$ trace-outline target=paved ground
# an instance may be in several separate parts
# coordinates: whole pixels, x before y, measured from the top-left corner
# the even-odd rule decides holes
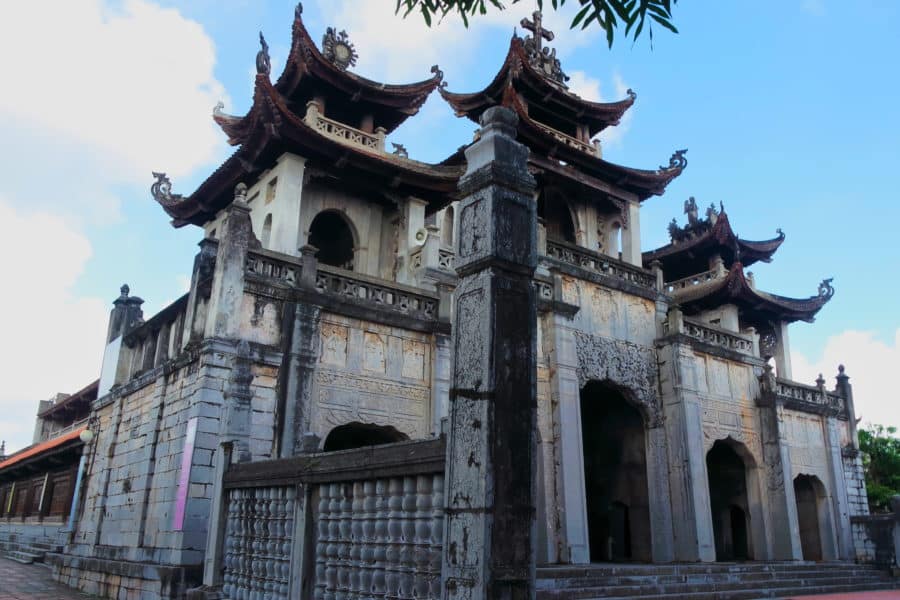
[[[71,588],[55,583],[48,568],[35,565],[25,565],[0,557],[0,600],[96,600],[97,597],[81,593]],[[798,596],[797,600],[900,600],[900,591],[888,591],[864,592],[845,594],[809,596]]]
[[[81,593],[76,590],[59,584],[53,581],[50,570],[46,567],[34,565],[25,565],[0,557],[0,600],[92,600],[97,597]]]

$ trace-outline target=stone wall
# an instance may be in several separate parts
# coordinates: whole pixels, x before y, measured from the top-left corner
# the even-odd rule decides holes
[[[895,521],[895,514],[880,514],[851,517],[853,543],[856,553],[855,558],[858,562],[874,564],[884,567],[892,567],[895,563],[895,551],[893,530]]]
[[[844,475],[847,490],[850,513],[852,515],[869,515],[868,498],[865,483],[865,477],[862,463],[862,459],[858,451],[849,450],[845,450],[842,455]]]
[[[394,427],[412,439],[423,439],[432,432],[432,376],[435,336],[323,312],[321,316],[320,341],[321,352],[316,370],[313,397],[312,431],[323,440],[334,427],[354,422]]]
[[[828,470],[828,459],[829,453],[825,451],[827,445],[825,435],[824,425],[822,416],[803,413],[796,411],[784,410],[784,429],[787,443],[790,447],[791,465],[793,477],[803,474],[816,476],[830,492],[832,488]]]

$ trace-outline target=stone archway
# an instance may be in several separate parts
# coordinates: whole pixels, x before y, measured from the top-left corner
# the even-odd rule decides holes
[[[350,224],[338,211],[327,210],[317,214],[310,225],[308,243],[318,249],[316,256],[319,262],[325,264],[349,270],[355,270],[355,255],[356,239]]]
[[[796,502],[799,530],[802,552],[804,560],[818,561],[823,560],[825,553],[825,537],[823,533],[828,524],[827,501],[824,485],[816,476],[801,474],[796,477],[793,482]]]
[[[717,440],[708,452],[706,457],[710,504],[717,561],[750,560],[754,558],[750,500],[749,469],[752,465],[747,465],[747,458],[740,453],[733,443],[723,440]]]
[[[591,562],[622,561],[650,561],[652,557],[651,525],[648,487],[645,424],[643,416],[615,386],[592,381],[581,390],[581,419],[588,535]]]
[[[382,426],[355,422],[335,427],[330,431],[323,444],[323,451],[327,452],[394,443],[409,440],[407,435],[390,426]]]

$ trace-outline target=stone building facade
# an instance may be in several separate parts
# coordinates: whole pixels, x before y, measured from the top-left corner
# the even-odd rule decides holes
[[[257,60],[254,103],[246,116],[212,115],[237,150],[190,195],[175,194],[165,173],[156,173],[152,193],[177,227],[195,225],[202,234],[189,293],[148,319],[126,287],[115,302],[90,427],[80,511],[63,552],[50,557],[57,578],[93,593],[127,599],[142,594],[176,597],[202,582],[208,592],[228,597],[467,597],[460,591],[482,577],[493,582],[502,569],[527,597],[535,565],[634,562],[852,560],[858,556],[851,517],[868,513],[855,434],[852,389],[842,368],[834,385],[791,381],[788,324],[812,320],[834,292],[828,279],[807,299],[791,299],[758,290],[746,266],[770,260],[785,236],[757,243],[734,236],[724,209],[710,208],[702,219],[693,198],[684,204],[688,223],[670,225],[671,244],[647,252],[641,246],[640,209],[688,165],[683,149],[657,170],[625,167],[604,160],[599,143],[590,141],[606,127],[613,127],[635,101],[588,103],[568,90],[538,15],[524,23],[535,35],[515,38],[496,78],[484,90],[469,94],[450,93],[436,66],[431,78],[409,85],[383,85],[351,73],[356,51],[347,38],[329,27],[319,48],[307,32],[299,5],[285,71],[273,82],[265,42]],[[458,115],[479,123],[472,144],[437,165],[411,159],[402,146],[384,147],[388,136],[436,89]],[[462,539],[476,529],[496,536],[532,527],[504,523],[491,496],[508,492],[526,521],[533,518],[533,534],[514,536],[522,556],[464,546]],[[512,382],[523,382],[521,410],[502,399]],[[512,348],[491,332],[527,332]],[[491,302],[467,279],[493,281]],[[460,415],[486,401],[486,422]],[[503,293],[529,282],[504,312]]]

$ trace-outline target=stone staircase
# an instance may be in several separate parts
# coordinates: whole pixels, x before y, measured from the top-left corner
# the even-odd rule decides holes
[[[24,564],[43,563],[46,553],[59,552],[63,549],[60,546],[28,539],[11,538],[9,539],[0,539],[0,555],[11,560]]]
[[[628,598],[639,598],[643,600],[750,600],[760,598],[786,598],[802,595],[895,589],[900,590],[900,581],[874,566],[843,562],[814,563],[810,562],[773,562],[769,563],[733,563],[654,565],[602,564],[576,566],[541,567],[537,573],[537,600],[622,600]]]

